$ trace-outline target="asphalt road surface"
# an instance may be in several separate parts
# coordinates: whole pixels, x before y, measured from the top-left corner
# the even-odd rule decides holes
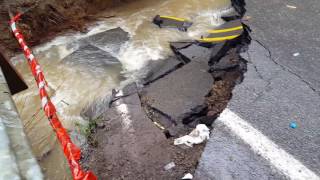
[[[243,82],[235,88],[232,99],[227,108],[213,125],[214,128],[194,178],[203,180],[216,179],[220,180],[237,179],[254,180],[259,179],[299,179],[303,180],[320,179],[320,40],[319,22],[320,14],[320,1],[316,0],[286,0],[282,1],[274,0],[247,0],[247,23],[253,30],[251,35],[253,39],[248,51],[242,55],[248,62],[248,71]],[[294,129],[289,126],[294,121],[298,127]]]

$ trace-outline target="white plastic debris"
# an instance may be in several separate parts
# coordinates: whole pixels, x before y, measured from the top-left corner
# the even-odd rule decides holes
[[[189,173],[187,175],[186,173],[182,179],[183,180],[192,180],[193,179],[193,175]]]
[[[294,9],[298,8],[296,6],[288,5],[286,5],[288,8]]]
[[[207,126],[203,124],[199,124],[190,134],[176,139],[174,141],[174,145],[180,145],[184,144],[190,147],[193,147],[194,144],[200,144],[204,142],[204,141],[209,139],[210,132],[208,127]]]
[[[165,166],[164,169],[167,171],[175,167],[175,163],[173,162],[171,162]]]
[[[296,53],[294,53],[293,56],[296,57],[300,55],[300,53],[298,52]]]

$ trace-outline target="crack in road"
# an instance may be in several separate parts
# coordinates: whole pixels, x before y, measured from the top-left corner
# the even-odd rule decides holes
[[[319,96],[320,96],[320,91],[315,88],[311,85],[311,83],[304,79],[298,74],[293,71],[289,68],[279,63],[273,58],[271,50],[264,44],[260,41],[255,39],[252,39],[260,45],[267,51],[269,55],[268,54],[268,58],[285,71],[286,71],[295,76],[304,83],[314,92]]]

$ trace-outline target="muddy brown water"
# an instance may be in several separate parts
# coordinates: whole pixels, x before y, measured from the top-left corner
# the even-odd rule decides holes
[[[35,53],[41,64],[50,87],[50,92],[53,101],[56,106],[61,119],[64,125],[69,131],[73,139],[78,145],[85,144],[85,140],[81,134],[81,128],[87,124],[87,121],[80,116],[81,110],[94,101],[106,96],[112,88],[118,88],[130,82],[135,81],[141,78],[146,74],[140,70],[150,61],[154,61],[164,59],[172,53],[167,42],[185,39],[198,38],[208,30],[224,22],[219,18],[221,14],[226,13],[230,11],[230,0],[164,0],[160,1],[156,0],[144,0],[131,3],[104,13],[100,16],[114,14],[116,18],[104,19],[92,25],[89,32],[84,34],[78,33],[70,33],[56,38],[52,41],[35,48]],[[34,153],[39,161],[47,180],[48,179],[56,180],[71,179],[69,168],[53,132],[48,122],[40,108],[40,102],[37,89],[34,80],[22,55],[18,55],[13,58],[14,63],[25,79],[29,87],[29,89],[14,96],[17,107],[23,121],[26,133],[29,139]],[[103,50],[108,51],[120,60],[122,67],[114,66],[106,67],[105,73],[97,73],[94,68],[89,68],[85,66],[68,66],[62,60],[73,52],[79,47],[81,39],[89,36],[116,27],[120,27],[129,32],[130,40],[122,46],[120,52],[113,52],[107,48]],[[157,14],[174,16],[187,18],[193,21],[194,25],[185,33],[170,29],[160,29],[151,23],[152,18]]]

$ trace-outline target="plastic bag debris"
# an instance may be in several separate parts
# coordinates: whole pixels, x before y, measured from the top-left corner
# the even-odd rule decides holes
[[[286,5],[288,8],[294,9],[298,8],[296,6],[288,5]]]
[[[298,53],[294,53],[293,56],[296,57],[300,55],[300,53],[296,52]]]
[[[183,178],[182,176],[182,180],[192,180],[193,179],[193,175],[189,173],[187,174],[185,174]]]
[[[175,167],[175,163],[173,162],[171,162],[165,166],[164,169],[167,171]]]
[[[202,124],[198,124],[194,130],[188,135],[178,138],[174,140],[174,145],[180,145],[184,144],[190,147],[193,147],[194,144],[200,144],[206,140],[208,140],[209,139],[210,131],[208,127],[206,125]]]

